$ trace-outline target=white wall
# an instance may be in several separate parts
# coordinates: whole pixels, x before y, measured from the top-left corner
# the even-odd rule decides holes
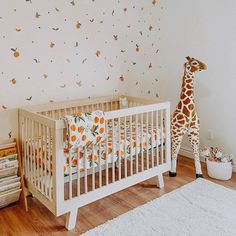
[[[207,71],[196,73],[195,90],[196,101],[199,115],[201,119],[201,145],[217,145],[223,148],[227,152],[236,154],[236,55],[236,0],[230,0],[225,1],[205,0],[194,1],[190,0],[180,0],[176,1],[170,0],[163,0],[159,2],[163,10],[161,13],[161,45],[160,56],[163,67],[161,71],[160,94],[162,98],[171,100],[173,110],[179,98],[182,70],[182,66],[185,61],[185,56],[191,56],[201,60],[208,65]],[[214,140],[207,139],[209,129],[214,133]],[[182,146],[189,148],[188,143],[186,142]]]
[[[151,1],[104,1],[76,1],[74,6],[68,1],[14,1],[5,2],[0,15],[0,39],[1,59],[0,82],[0,138],[7,138],[10,131],[15,138],[17,131],[17,111],[11,109],[30,104],[37,104],[45,102],[108,94],[119,92],[146,97],[153,97],[157,95],[164,100],[171,100],[173,109],[179,98],[183,62],[188,55],[198,58],[208,64],[208,70],[197,74],[195,86],[196,94],[196,100],[201,121],[201,145],[219,145],[227,151],[236,154],[236,104],[236,75],[235,71],[236,45],[236,0],[223,1],[205,0],[194,1],[190,0],[161,0],[154,6]],[[17,59],[13,57],[11,48],[17,48],[21,54]],[[207,130],[212,130],[215,138],[211,141],[207,139]],[[78,20],[82,25],[78,31],[75,26]],[[101,56],[96,58],[95,51],[101,50]],[[135,52],[136,44],[139,44],[140,52]],[[48,47],[52,41],[56,44],[54,48]],[[10,82],[13,78],[17,79],[15,86]],[[123,83],[119,78],[122,74],[125,79]],[[81,88],[75,83],[82,80]],[[35,18],[36,11],[40,14],[40,18]],[[118,35],[118,41],[114,40],[113,35]],[[82,63],[83,58],[87,58],[86,63]],[[39,59],[40,63],[35,63],[34,59]],[[51,28],[60,28],[56,32]],[[43,74],[47,74],[48,78],[43,78]],[[30,102],[25,99],[32,96]],[[74,47],[77,41],[79,47]],[[1,108],[7,106],[7,111]],[[184,147],[189,147],[185,141]],[[152,30],[148,30],[151,24]],[[20,32],[15,31],[19,28]],[[112,69],[109,64],[113,65]]]
[[[55,0],[29,1],[12,0],[4,2],[1,7],[0,14],[0,59],[1,63],[0,70],[0,138],[6,138],[11,131],[14,138],[17,134],[17,111],[12,109],[28,105],[46,103],[50,101],[56,101],[86,97],[91,97],[121,93],[131,86],[137,89],[145,82],[151,83],[158,71],[158,55],[157,51],[159,47],[159,28],[158,5],[148,1],[128,1],[108,0],[91,1],[86,0],[62,1]],[[21,55],[14,57],[14,50],[18,51]],[[81,22],[81,26],[78,30],[76,26],[77,22]],[[148,88],[141,93],[148,94]],[[98,49],[102,54],[96,56]],[[119,80],[122,75],[125,81]],[[136,52],[136,44],[140,49]],[[151,62],[153,68],[148,68]],[[117,41],[113,36],[117,35]],[[53,43],[53,47],[49,46]]]

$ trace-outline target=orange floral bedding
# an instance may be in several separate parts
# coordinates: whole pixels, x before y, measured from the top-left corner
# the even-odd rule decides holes
[[[82,172],[85,168],[90,169],[92,166],[93,161],[92,160],[94,157],[94,167],[99,166],[99,158],[102,165],[106,165],[106,160],[109,164],[118,160],[118,158],[125,158],[125,154],[128,159],[135,158],[136,154],[140,153],[142,149],[145,151],[148,149],[155,148],[161,144],[161,133],[160,129],[156,129],[156,127],[151,129],[150,125],[147,130],[146,125],[141,126],[141,123],[135,124],[132,125],[132,133],[131,130],[130,122],[126,122],[126,139],[125,136],[125,125],[123,122],[120,126],[120,139],[119,137],[118,128],[118,124],[116,120],[112,129],[112,122],[108,122],[108,146],[106,150],[106,140],[102,141],[99,145],[94,146],[94,152],[92,157],[92,149],[88,146],[86,150],[86,158],[85,155],[85,151],[79,149],[79,167]],[[71,153],[69,156],[69,149],[65,147],[64,151],[65,155],[64,164],[64,171],[65,175],[69,174],[69,162],[71,157],[72,173],[77,172],[78,156],[77,148],[71,149]],[[164,131],[162,135],[164,136]]]
[[[102,165],[106,165],[106,160],[109,164],[118,160],[118,158],[125,158],[125,154],[128,159],[135,158],[136,154],[141,153],[141,150],[145,151],[158,146],[161,145],[161,139],[164,143],[165,136],[164,131],[161,135],[161,131],[159,128],[148,126],[148,129],[145,124],[141,125],[141,123],[135,124],[132,125],[132,133],[131,130],[131,126],[129,122],[126,122],[126,135],[125,132],[125,124],[121,122],[120,129],[120,139],[119,137],[118,128],[118,123],[116,120],[112,128],[112,123],[108,121],[108,129],[107,136],[108,142],[108,146],[106,149],[106,139],[103,139],[99,144],[94,146],[94,167],[99,166],[99,158]],[[69,169],[70,157],[71,159],[72,173],[78,172],[77,171],[78,160],[77,156],[78,156],[77,148],[70,148],[71,152],[69,156],[68,142],[65,142],[64,153],[64,160],[62,160],[64,163],[64,174],[67,175],[69,174]],[[47,165],[47,171],[52,170],[52,155],[47,151],[45,152],[46,146],[44,141],[43,148],[43,152],[41,147],[33,153],[31,153],[31,145],[28,146],[28,153],[31,157],[35,155],[36,164],[38,162],[41,168],[42,159],[44,160],[46,153]],[[92,166],[92,159],[93,159],[91,146],[87,142],[86,149],[86,156],[85,151],[80,148],[79,153],[79,167],[82,172],[85,168],[90,169]],[[43,161],[43,170],[45,167],[45,161]]]

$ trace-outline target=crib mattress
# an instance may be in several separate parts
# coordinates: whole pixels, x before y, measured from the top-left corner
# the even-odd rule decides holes
[[[129,159],[135,159],[136,155],[140,154],[142,150],[145,151],[148,149],[154,148],[162,144],[161,143],[162,137],[161,130],[156,127],[151,128],[151,126],[141,125],[141,123],[133,124],[132,131],[129,122],[126,122],[126,136],[125,133],[125,124],[121,122],[120,129],[120,135],[118,131],[119,129],[117,121],[116,121],[113,128],[111,123],[108,123],[108,147],[106,151],[106,142],[103,142],[99,145],[95,147],[92,154],[92,149],[88,147],[86,151],[86,156],[84,151],[77,149],[71,150],[71,157],[72,173],[77,172],[78,164],[81,171],[92,168],[94,161],[94,167],[105,165],[107,161],[108,164],[117,161],[120,157],[122,160],[125,156]],[[67,175],[69,174],[69,166],[70,160],[69,151],[66,147],[64,150],[65,155],[64,164],[64,174]],[[77,157],[79,154],[79,163]]]

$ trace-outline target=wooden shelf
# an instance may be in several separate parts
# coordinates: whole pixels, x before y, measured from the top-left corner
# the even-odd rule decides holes
[[[19,200],[24,206],[25,210],[28,211],[28,207],[25,189],[24,179],[23,175],[21,154],[19,145],[18,140],[14,139],[4,141],[0,141],[0,198],[0,208],[4,207],[10,204]]]

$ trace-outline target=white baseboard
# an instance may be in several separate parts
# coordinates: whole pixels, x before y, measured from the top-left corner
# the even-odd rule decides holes
[[[181,147],[180,152],[179,150],[179,154],[189,158],[193,159],[193,153],[192,149],[184,147]],[[203,162],[205,162],[205,158],[200,157],[200,160]]]

